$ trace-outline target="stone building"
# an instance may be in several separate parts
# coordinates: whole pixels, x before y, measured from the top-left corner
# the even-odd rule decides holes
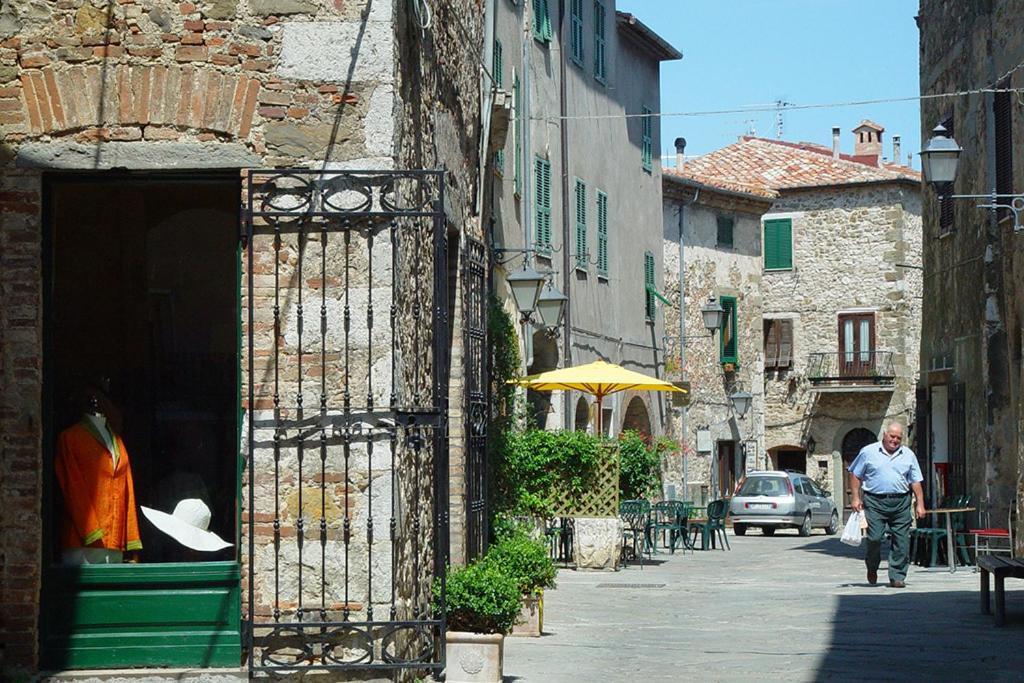
[[[37,670],[178,666],[230,668],[227,677],[246,676],[240,667],[347,665],[407,660],[436,670],[441,656],[429,605],[431,579],[448,558],[448,488],[462,482],[458,462],[449,474],[445,430],[451,402],[453,451],[462,448],[460,243],[482,237],[476,205],[482,17],[471,0],[316,2],[309,0],[63,1],[5,4],[0,13],[0,247],[0,503],[5,511],[0,547],[0,678]],[[138,504],[169,513],[182,498],[199,498],[211,511],[210,528],[233,547],[210,555],[189,551],[142,520],[139,563],[120,562],[120,550],[103,551],[110,566],[68,566],[58,537],[62,492],[53,473],[59,433],[80,418],[83,392],[99,390],[109,425],[125,439]],[[369,630],[365,622],[422,622],[421,630]]]
[[[704,183],[733,183],[778,193],[761,222],[762,269],[760,291],[763,320],[759,343],[763,344],[764,442],[768,467],[804,471],[835,492],[848,492],[844,465],[867,443],[876,440],[884,422],[892,418],[913,423],[921,308],[920,237],[920,175],[906,167],[886,163],[880,156],[882,127],[866,121],[855,129],[854,154],[840,152],[839,129],[833,129],[833,147],[748,137],[686,164],[684,175]]]
[[[737,482],[748,469],[764,469],[764,393],[763,389],[761,216],[770,210],[777,193],[770,189],[722,181],[701,182],[689,176],[680,150],[676,168],[666,170],[663,176],[665,294],[672,303],[665,307],[670,379],[688,382],[691,391],[687,405],[678,407],[672,433],[681,435],[682,451],[672,463],[666,480],[689,500],[703,501],[732,494]],[[723,330],[710,335],[702,321],[701,307],[712,299],[725,309]],[[744,390],[753,396],[747,416],[736,416],[728,396]],[[683,294],[684,325],[680,325],[680,290]]]
[[[976,207],[988,200],[940,198],[935,188],[925,185],[923,207],[924,304],[920,358],[919,419],[928,426],[919,453],[932,473],[930,495],[937,502],[945,495],[969,495],[984,524],[1005,527],[1009,509],[1020,501],[1022,391],[1021,387],[1021,322],[1024,318],[1024,281],[1021,277],[1021,238],[1014,230],[1014,216],[1007,210],[994,211]],[[940,2],[922,2],[917,20],[920,31],[920,84],[922,96],[951,92],[1019,88],[1024,84],[1020,63],[1024,60],[1024,13],[1019,3],[1002,0],[986,3],[948,0]],[[977,92],[968,95],[921,100],[921,126],[925,138],[940,124],[962,149],[956,181],[943,194],[977,195],[1021,193],[1022,185],[1015,172],[1024,162],[1018,141],[1024,139],[1019,92]]]
[[[488,189],[490,238],[496,250],[495,290],[514,311],[503,278],[528,264],[549,276],[551,286],[569,297],[562,322],[554,326],[535,323],[521,328],[526,371],[531,373],[603,360],[658,377],[664,373],[664,322],[659,295],[662,286],[660,228],[661,170],[659,157],[660,63],[682,55],[632,15],[616,10],[614,1],[499,3],[494,34],[494,80],[505,107],[499,133],[492,138]],[[647,392],[625,392],[607,397],[602,422],[609,436],[631,428],[653,436],[663,433],[667,403],[663,395]],[[536,423],[547,428],[585,429],[596,422],[594,396],[577,392],[531,393],[529,400]]]

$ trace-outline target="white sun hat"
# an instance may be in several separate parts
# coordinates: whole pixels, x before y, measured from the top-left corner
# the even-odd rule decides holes
[[[233,546],[214,533],[208,530],[211,518],[211,511],[201,499],[190,498],[179,501],[171,514],[140,505],[142,512],[156,527],[185,546],[198,551],[212,552]]]

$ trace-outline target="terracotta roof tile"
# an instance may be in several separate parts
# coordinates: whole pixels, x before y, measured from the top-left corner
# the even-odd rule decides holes
[[[686,163],[680,175],[712,185],[743,187],[742,191],[752,192],[752,188],[763,191],[834,185],[906,180],[920,182],[920,174],[912,169],[894,164],[885,164],[881,167],[855,160],[848,154],[834,160],[830,149],[810,143],[797,143],[744,136],[740,141]]]

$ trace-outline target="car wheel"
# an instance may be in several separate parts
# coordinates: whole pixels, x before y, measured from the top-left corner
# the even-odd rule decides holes
[[[838,512],[834,510],[830,519],[829,525],[826,527],[825,531],[827,535],[833,535],[838,532],[839,526],[839,519]]]
[[[744,536],[747,530],[747,526],[744,524],[734,524],[733,527],[734,534],[738,536]]]
[[[773,527],[763,527],[762,532],[764,536],[774,536],[776,529]]]
[[[806,537],[810,535],[812,530],[811,521],[811,514],[807,513],[804,518],[803,522],[799,528],[799,536]]]

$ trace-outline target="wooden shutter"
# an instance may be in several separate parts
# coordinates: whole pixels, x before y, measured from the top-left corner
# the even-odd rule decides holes
[[[535,216],[535,236],[536,248],[543,253],[549,252],[551,247],[551,215],[550,176],[550,161],[537,157],[535,161],[535,187],[536,191],[535,202],[536,207]]]
[[[608,277],[608,197],[604,192],[598,191],[597,196],[598,226],[598,263],[597,268],[599,276]]]
[[[764,333],[764,363],[766,369],[775,368],[777,364],[779,352],[779,330],[778,321],[769,319],[764,321],[763,325]]]
[[[790,368],[792,364],[793,348],[793,320],[776,320],[775,322],[778,329],[778,355],[776,367],[780,369]]]
[[[503,89],[503,47],[500,40],[495,40],[493,50],[493,77],[495,88],[499,89]]]
[[[651,109],[646,106],[642,106],[642,112],[643,116],[641,117],[642,125],[642,167],[649,172],[652,168],[652,161],[653,123],[651,113]]]
[[[943,195],[939,201],[939,222],[940,234],[946,234],[952,231],[955,223],[955,200],[948,196]],[[950,138],[954,137],[954,128],[955,120],[952,113],[940,124],[947,130],[947,134]],[[953,195],[953,188],[951,182],[945,193]]]
[[[734,221],[732,217],[722,216],[717,216],[717,246],[731,248],[734,246]]]
[[[994,94],[993,104],[995,131],[995,186],[998,194],[1013,194],[1013,170],[1012,109],[1016,93],[1006,92],[999,92]],[[1009,87],[1009,82],[1005,81],[998,87]],[[1002,215],[1008,214],[1010,210],[1001,210]],[[1001,203],[1009,203],[1004,198]]]
[[[552,26],[550,20],[548,4],[548,0],[533,0],[533,28],[534,38],[543,42],[549,42],[552,37]]]
[[[606,40],[605,31],[606,17],[604,3],[600,0],[595,0],[594,6],[595,20],[595,54],[594,75],[595,79],[604,82],[606,78],[606,69],[605,50]]]
[[[764,221],[764,269],[792,269],[792,223],[791,219],[774,219]]]
[[[521,194],[522,158],[521,135],[522,127],[519,118],[522,110],[521,105],[520,82],[518,74],[513,74],[513,116],[514,128],[513,132],[514,136],[514,169],[513,190],[516,195]]]
[[[581,180],[577,178],[575,184],[575,212],[576,216],[575,231],[575,265],[577,268],[586,269],[588,256],[587,251],[586,200],[586,184]]]
[[[572,0],[571,7],[571,58],[578,66],[583,66],[584,53],[583,12],[583,4],[584,0]]]
[[[737,316],[737,299],[734,297],[722,296],[719,301],[724,310],[723,325],[720,335],[720,362],[725,363],[738,363]]]
[[[645,315],[648,320],[653,321],[655,317],[655,298],[654,294],[655,284],[654,259],[652,252],[645,252],[644,257],[644,277]]]

